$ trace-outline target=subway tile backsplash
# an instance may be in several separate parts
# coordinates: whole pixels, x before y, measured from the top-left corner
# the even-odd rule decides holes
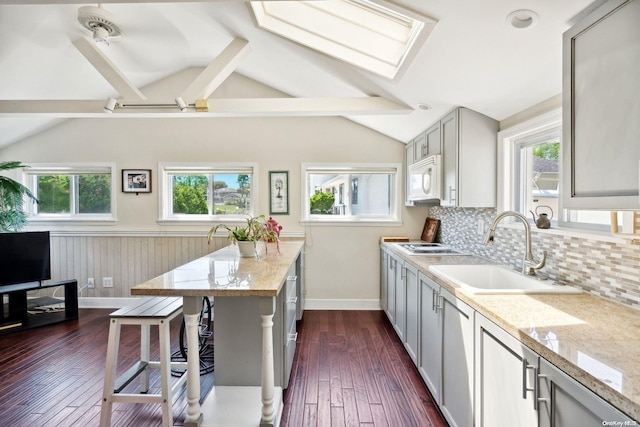
[[[580,287],[586,292],[612,300],[640,310],[640,245],[614,242],[592,236],[582,237],[552,234],[547,230],[538,230],[532,226],[532,247],[534,258],[539,259],[544,249],[548,252],[546,266],[540,271],[552,279]],[[512,228],[498,227],[493,246],[488,246],[483,243],[484,236],[478,233],[478,222],[482,219],[486,233],[496,215],[496,210],[492,208],[462,208],[430,207],[428,216],[442,220],[438,240],[459,249],[520,269],[525,250],[524,227]]]

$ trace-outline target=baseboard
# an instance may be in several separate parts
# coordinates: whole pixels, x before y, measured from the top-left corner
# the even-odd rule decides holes
[[[124,307],[139,299],[133,297],[123,298],[119,298],[115,297],[111,298],[99,297],[82,297],[78,298],[78,308],[101,308],[110,309],[114,308],[116,309]]]
[[[328,299],[312,299],[306,298],[304,301],[304,309],[307,310],[381,310],[380,300],[360,300]]]

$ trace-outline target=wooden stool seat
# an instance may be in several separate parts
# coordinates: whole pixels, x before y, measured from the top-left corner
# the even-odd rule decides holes
[[[163,426],[168,427],[173,426],[172,407],[173,393],[186,382],[186,362],[172,362],[170,350],[170,321],[182,312],[182,297],[145,297],[131,305],[118,310],[110,314],[110,323],[104,383],[100,426],[105,427],[110,426],[113,402],[160,403],[162,407],[162,418]],[[141,325],[141,359],[135,363],[117,379],[116,375],[121,325]],[[150,325],[157,325],[159,330],[160,361],[150,361]],[[151,368],[160,369],[161,387],[161,394],[148,394],[149,386],[149,372]],[[140,393],[123,393],[124,388],[139,376],[140,378]],[[185,373],[171,386],[171,369],[184,369]]]

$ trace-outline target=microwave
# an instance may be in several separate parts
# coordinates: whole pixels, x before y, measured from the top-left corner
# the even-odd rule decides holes
[[[407,200],[414,202],[439,202],[441,195],[441,155],[433,155],[410,165],[408,171],[409,174],[407,182]]]

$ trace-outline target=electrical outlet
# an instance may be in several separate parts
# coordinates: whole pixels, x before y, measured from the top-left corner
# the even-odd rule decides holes
[[[94,278],[88,278],[87,281],[87,287],[90,288],[95,288],[95,282]]]
[[[477,234],[479,235],[483,235],[484,233],[484,220],[482,219],[478,219],[477,228]]]
[[[103,288],[112,288],[113,286],[113,278],[111,277],[104,277],[102,282]]]

